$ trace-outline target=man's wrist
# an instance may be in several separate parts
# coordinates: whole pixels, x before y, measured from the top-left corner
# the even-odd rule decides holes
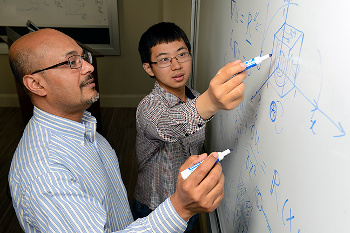
[[[202,117],[202,119],[206,120],[213,116],[219,109],[217,109],[215,105],[212,101],[207,91],[206,91],[196,99],[196,106],[198,114]]]
[[[170,198],[170,200],[175,210],[182,219],[187,222],[193,215],[194,214],[184,208],[183,204],[177,199],[176,194],[175,192]]]

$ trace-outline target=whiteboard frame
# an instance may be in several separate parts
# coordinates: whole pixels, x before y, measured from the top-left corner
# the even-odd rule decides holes
[[[118,17],[118,0],[107,0],[108,20],[109,23],[108,27],[109,31],[110,43],[108,44],[84,44],[92,49],[104,55],[121,55],[120,44],[119,22]],[[0,54],[8,54],[8,48],[7,44],[3,42],[4,43],[0,43]],[[75,28],[98,28],[98,26],[93,26],[89,25],[79,26],[72,25],[69,27]],[[39,27],[50,27],[52,26],[33,22]],[[68,27],[67,25],[55,25],[51,27]],[[1,26],[21,26],[25,27],[27,25],[0,25]]]
[[[196,81],[195,77],[196,77],[197,58],[198,42],[198,32],[199,22],[200,4],[200,0],[192,0],[192,4],[191,21],[191,42],[192,50],[191,48],[192,58],[192,70],[191,75],[189,81],[188,81],[191,88],[195,89],[195,85]]]
[[[209,214],[210,227],[211,233],[222,233],[219,220],[218,219],[218,214],[216,209],[215,211],[214,211],[210,213]]]

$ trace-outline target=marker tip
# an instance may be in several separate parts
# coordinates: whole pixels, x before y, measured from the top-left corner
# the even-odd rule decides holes
[[[269,54],[269,57],[272,57],[272,54]]]

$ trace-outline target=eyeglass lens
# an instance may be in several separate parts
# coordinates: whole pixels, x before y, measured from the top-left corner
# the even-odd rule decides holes
[[[83,55],[83,59],[89,63],[92,64],[92,56],[90,52],[85,52]]]
[[[163,68],[167,67],[171,65],[173,59],[176,59],[177,61],[177,62],[181,63],[185,62],[189,60],[191,56],[190,53],[186,52],[187,53],[183,53],[176,55],[178,56],[173,57],[169,57],[161,59],[157,61],[157,65],[161,68]]]
[[[69,64],[72,69],[77,69],[81,67],[82,65],[82,59],[83,59],[89,63],[92,64],[92,58],[91,53],[87,52],[88,53],[84,53],[82,56],[78,55],[74,55],[68,58],[68,60]]]

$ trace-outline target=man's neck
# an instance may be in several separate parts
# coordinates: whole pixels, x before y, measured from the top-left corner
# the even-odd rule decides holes
[[[175,96],[176,96],[182,100],[182,101],[187,102],[188,99],[186,95],[186,88],[187,87],[183,86],[179,88],[171,88],[167,86],[164,86],[160,84],[160,86],[161,86],[167,91]]]
[[[75,109],[65,110],[67,109],[54,108],[50,106],[41,105],[37,105],[34,103],[35,106],[40,109],[44,111],[53,115],[68,119],[73,121],[80,122],[83,116],[85,109]]]

